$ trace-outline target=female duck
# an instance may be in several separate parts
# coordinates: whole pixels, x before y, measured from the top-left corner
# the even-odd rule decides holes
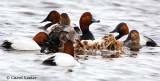
[[[64,41],[71,40],[73,42],[74,42],[76,41],[74,40],[79,38],[77,33],[76,32],[73,27],[70,27],[70,20],[69,16],[65,13],[62,13],[60,17],[60,23],[56,25],[55,25],[51,28],[51,32],[49,34],[50,39],[51,38],[53,42],[57,43],[58,46],[60,43],[60,41]]]
[[[91,16],[93,15],[89,12],[85,12],[85,14],[84,12],[80,18],[79,25],[80,23],[80,30],[78,26],[74,24],[73,27],[76,32],[76,33],[80,34],[82,30],[82,36],[79,38],[82,40],[94,40],[95,39],[93,35],[89,29],[89,27],[92,23],[96,23],[97,21],[97,23],[101,21],[97,20],[96,20]],[[48,21],[53,22],[52,19],[55,19],[56,22],[53,23],[57,23],[62,20],[60,20],[60,16],[59,13],[56,11],[51,11],[45,20],[41,22]],[[45,24],[44,29],[46,29],[50,34],[52,27],[49,27],[54,24],[52,23],[51,23],[46,25]],[[70,23],[68,20],[66,24],[65,22],[65,25],[70,25]]]
[[[66,66],[64,67],[71,66],[78,66],[81,64],[75,60],[74,57],[74,51],[73,42],[69,40],[64,44],[64,53],[56,53],[51,57],[47,59],[44,61],[43,60],[43,64],[55,66]]]
[[[116,28],[111,32],[109,33],[113,33],[116,32],[120,34],[114,38],[118,39],[116,40],[124,41],[127,37],[129,33],[129,30],[127,25],[125,24],[127,23],[122,23],[118,24]],[[140,35],[140,40],[141,38],[140,43],[141,45],[152,46],[157,46],[157,45],[151,38],[144,36]]]
[[[39,32],[38,34],[33,37],[33,39],[27,38],[23,38],[10,40],[8,41],[9,40],[4,41],[4,43],[2,45],[3,47],[8,48],[12,48],[18,50],[41,50],[41,52],[45,50],[45,49],[48,45],[48,42],[54,43],[52,42],[51,42],[47,34],[43,32]]]
[[[140,39],[139,32],[136,30],[132,30],[125,41],[124,40],[124,44],[123,42],[124,46],[126,46],[130,48],[130,50],[138,50],[143,47],[140,45]]]

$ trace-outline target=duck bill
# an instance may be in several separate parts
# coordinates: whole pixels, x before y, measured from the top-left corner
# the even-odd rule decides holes
[[[118,32],[116,27],[114,30],[109,33],[113,33]]]
[[[44,19],[44,20],[39,23],[42,23],[48,21],[48,18]]]
[[[101,20],[97,20],[93,18],[92,19],[92,23],[99,23],[100,21]]]

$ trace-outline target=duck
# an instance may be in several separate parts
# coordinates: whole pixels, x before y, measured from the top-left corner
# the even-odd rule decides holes
[[[93,23],[99,23],[100,21],[101,20],[97,20],[93,18],[91,13],[89,12],[84,12],[80,18],[79,23],[80,27],[79,27],[75,24],[74,23],[70,25],[73,27],[77,34],[79,34],[80,39],[83,40],[94,40],[95,39],[93,34],[92,33],[89,29],[89,26]],[[48,31],[50,33],[52,29],[55,25],[60,24],[60,16],[58,12],[54,10],[55,11],[51,11],[49,14],[46,18],[46,19],[41,22],[49,21],[52,22],[51,18],[52,19],[57,19],[54,21],[57,21],[53,24],[54,23],[46,24],[44,27],[44,29]],[[53,16],[50,15],[55,15]]]
[[[42,23],[47,21],[52,22],[47,24],[42,28],[45,30],[50,33],[52,29],[52,27],[56,26],[54,25],[59,25],[60,23],[60,13],[58,11],[54,10],[53,11],[52,10],[44,20],[39,23]],[[79,34],[81,34],[81,31],[77,25],[73,23],[74,24],[71,24],[75,31]]]
[[[48,30],[46,29],[55,24],[58,24],[60,20],[60,13],[55,10],[53,10],[53,12],[52,10],[44,20],[39,23],[42,23],[48,21],[51,23],[46,24],[43,29],[46,30]]]
[[[50,39],[48,35],[49,34],[47,34],[44,32],[40,32],[34,36],[33,39],[28,38],[26,37],[18,38],[10,40],[4,40],[3,44],[0,46],[7,48],[11,48],[17,50],[24,50],[22,51],[31,50],[41,50],[39,51],[44,52],[49,43],[53,43]]]
[[[124,42],[123,45],[129,47],[131,49],[129,50],[136,51],[137,51],[141,48],[142,48],[141,44],[140,43],[140,39],[139,32],[136,30],[131,30],[127,38]]]
[[[82,36],[80,36],[80,40],[95,40],[94,36],[90,30],[89,31],[89,26],[93,23],[99,23],[100,21],[101,20],[97,20],[93,18],[91,13],[89,12],[84,12],[80,18],[79,25],[80,23],[80,28],[82,32]]]
[[[120,34],[116,36],[116,38],[115,36],[116,40],[125,41],[129,34],[129,29],[126,23],[122,22],[123,23],[118,24],[114,30],[109,33],[115,33],[116,32]],[[156,42],[150,38],[146,36],[140,35],[140,44],[144,46],[153,46],[151,47],[157,46]]]
[[[79,35],[77,33],[74,29],[74,28],[70,26],[70,22],[71,22],[69,17],[67,13],[63,13],[60,15],[60,19],[59,24],[52,26],[49,33],[49,36],[54,43],[56,43],[57,49],[59,48],[57,47],[63,47],[63,44],[68,40],[72,40],[70,41],[75,42],[75,39],[79,39]],[[59,50],[55,51],[58,52],[58,51]]]
[[[68,67],[75,66],[80,66],[80,63],[76,60],[73,58],[75,57],[74,54],[74,49],[73,42],[70,40],[69,40],[64,44],[64,48],[63,53],[61,52],[55,53],[50,57],[47,59],[43,61],[43,64],[47,65],[56,66]]]

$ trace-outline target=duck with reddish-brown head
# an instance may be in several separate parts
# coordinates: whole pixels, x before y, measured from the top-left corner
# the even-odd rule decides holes
[[[94,36],[89,29],[89,26],[93,23],[99,23],[100,21],[93,18],[91,13],[90,12],[87,12],[83,13],[81,17],[79,22],[81,31],[82,31],[82,37],[81,35],[80,40],[94,40],[95,39]]]
[[[117,38],[115,39],[122,41],[126,40],[127,37],[129,33],[129,29],[126,23],[122,22],[123,23],[118,24],[116,28],[111,32],[109,33],[115,33],[116,32],[120,34],[114,38]],[[140,35],[140,40],[141,38],[140,43],[141,45],[150,46],[157,46],[157,43],[153,40],[150,38],[146,36]]]
[[[24,37],[20,38],[13,39],[11,40],[7,40],[3,42],[2,46],[6,48],[11,48],[17,50],[41,50],[41,52],[45,52],[45,51],[49,44],[54,44],[50,39],[48,35],[44,32],[40,32],[33,37],[33,40],[29,38]]]
[[[60,17],[60,16],[59,12],[58,12],[54,10],[52,11],[48,14],[48,15],[41,23],[43,22],[50,21],[51,23],[46,24],[44,27],[45,30],[49,27],[54,24],[59,23]]]
[[[69,40],[67,41],[66,41],[65,45],[64,43],[63,53],[56,53],[51,57],[50,57],[44,61],[43,60],[43,64],[47,65],[56,66],[61,66],[65,67],[72,66],[80,66],[80,63],[74,59],[75,55],[74,54],[74,49],[73,42]]]

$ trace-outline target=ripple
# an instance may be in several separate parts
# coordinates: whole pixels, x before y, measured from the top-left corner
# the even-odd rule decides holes
[[[57,10],[61,13],[66,12],[68,13],[70,17],[72,22],[78,22],[81,16],[84,12],[88,11],[92,13],[94,18],[95,17],[102,21],[97,24],[93,24],[90,29],[97,39],[109,33],[109,31],[115,27],[118,23],[122,22],[126,22],[130,28],[134,27],[134,29],[138,29],[143,34],[148,33],[147,35],[155,40],[160,45],[159,37],[160,25],[160,19],[159,14],[160,16],[160,11],[159,0],[139,0],[141,1],[135,0],[103,0],[99,1],[95,0],[89,1],[91,0],[45,0],[47,1],[41,0],[27,0],[29,1],[22,0],[18,0],[14,1],[10,0],[2,0],[0,4],[1,8],[0,19],[0,33],[1,43],[6,39],[10,39],[20,37],[27,37],[31,38],[37,33],[44,30],[40,29],[45,24],[39,24],[40,20],[45,18],[46,14],[53,10]],[[35,81],[43,81],[47,80],[54,81],[66,81],[64,80],[73,81],[83,81],[81,80],[88,81],[155,81],[159,79],[160,71],[159,67],[160,61],[160,54],[159,47],[148,47],[144,46],[139,52],[131,51],[126,48],[126,54],[120,55],[120,58],[114,58],[111,55],[110,58],[105,58],[111,53],[103,52],[104,56],[101,54],[91,54],[80,53],[78,61],[81,63],[82,67],[70,67],[46,66],[41,63],[46,59],[52,55],[48,55],[42,54],[38,51],[24,51],[8,50],[0,47],[0,66],[1,64],[0,71],[1,69],[0,76],[0,81],[6,81],[5,77],[11,75],[34,75],[38,77]]]

